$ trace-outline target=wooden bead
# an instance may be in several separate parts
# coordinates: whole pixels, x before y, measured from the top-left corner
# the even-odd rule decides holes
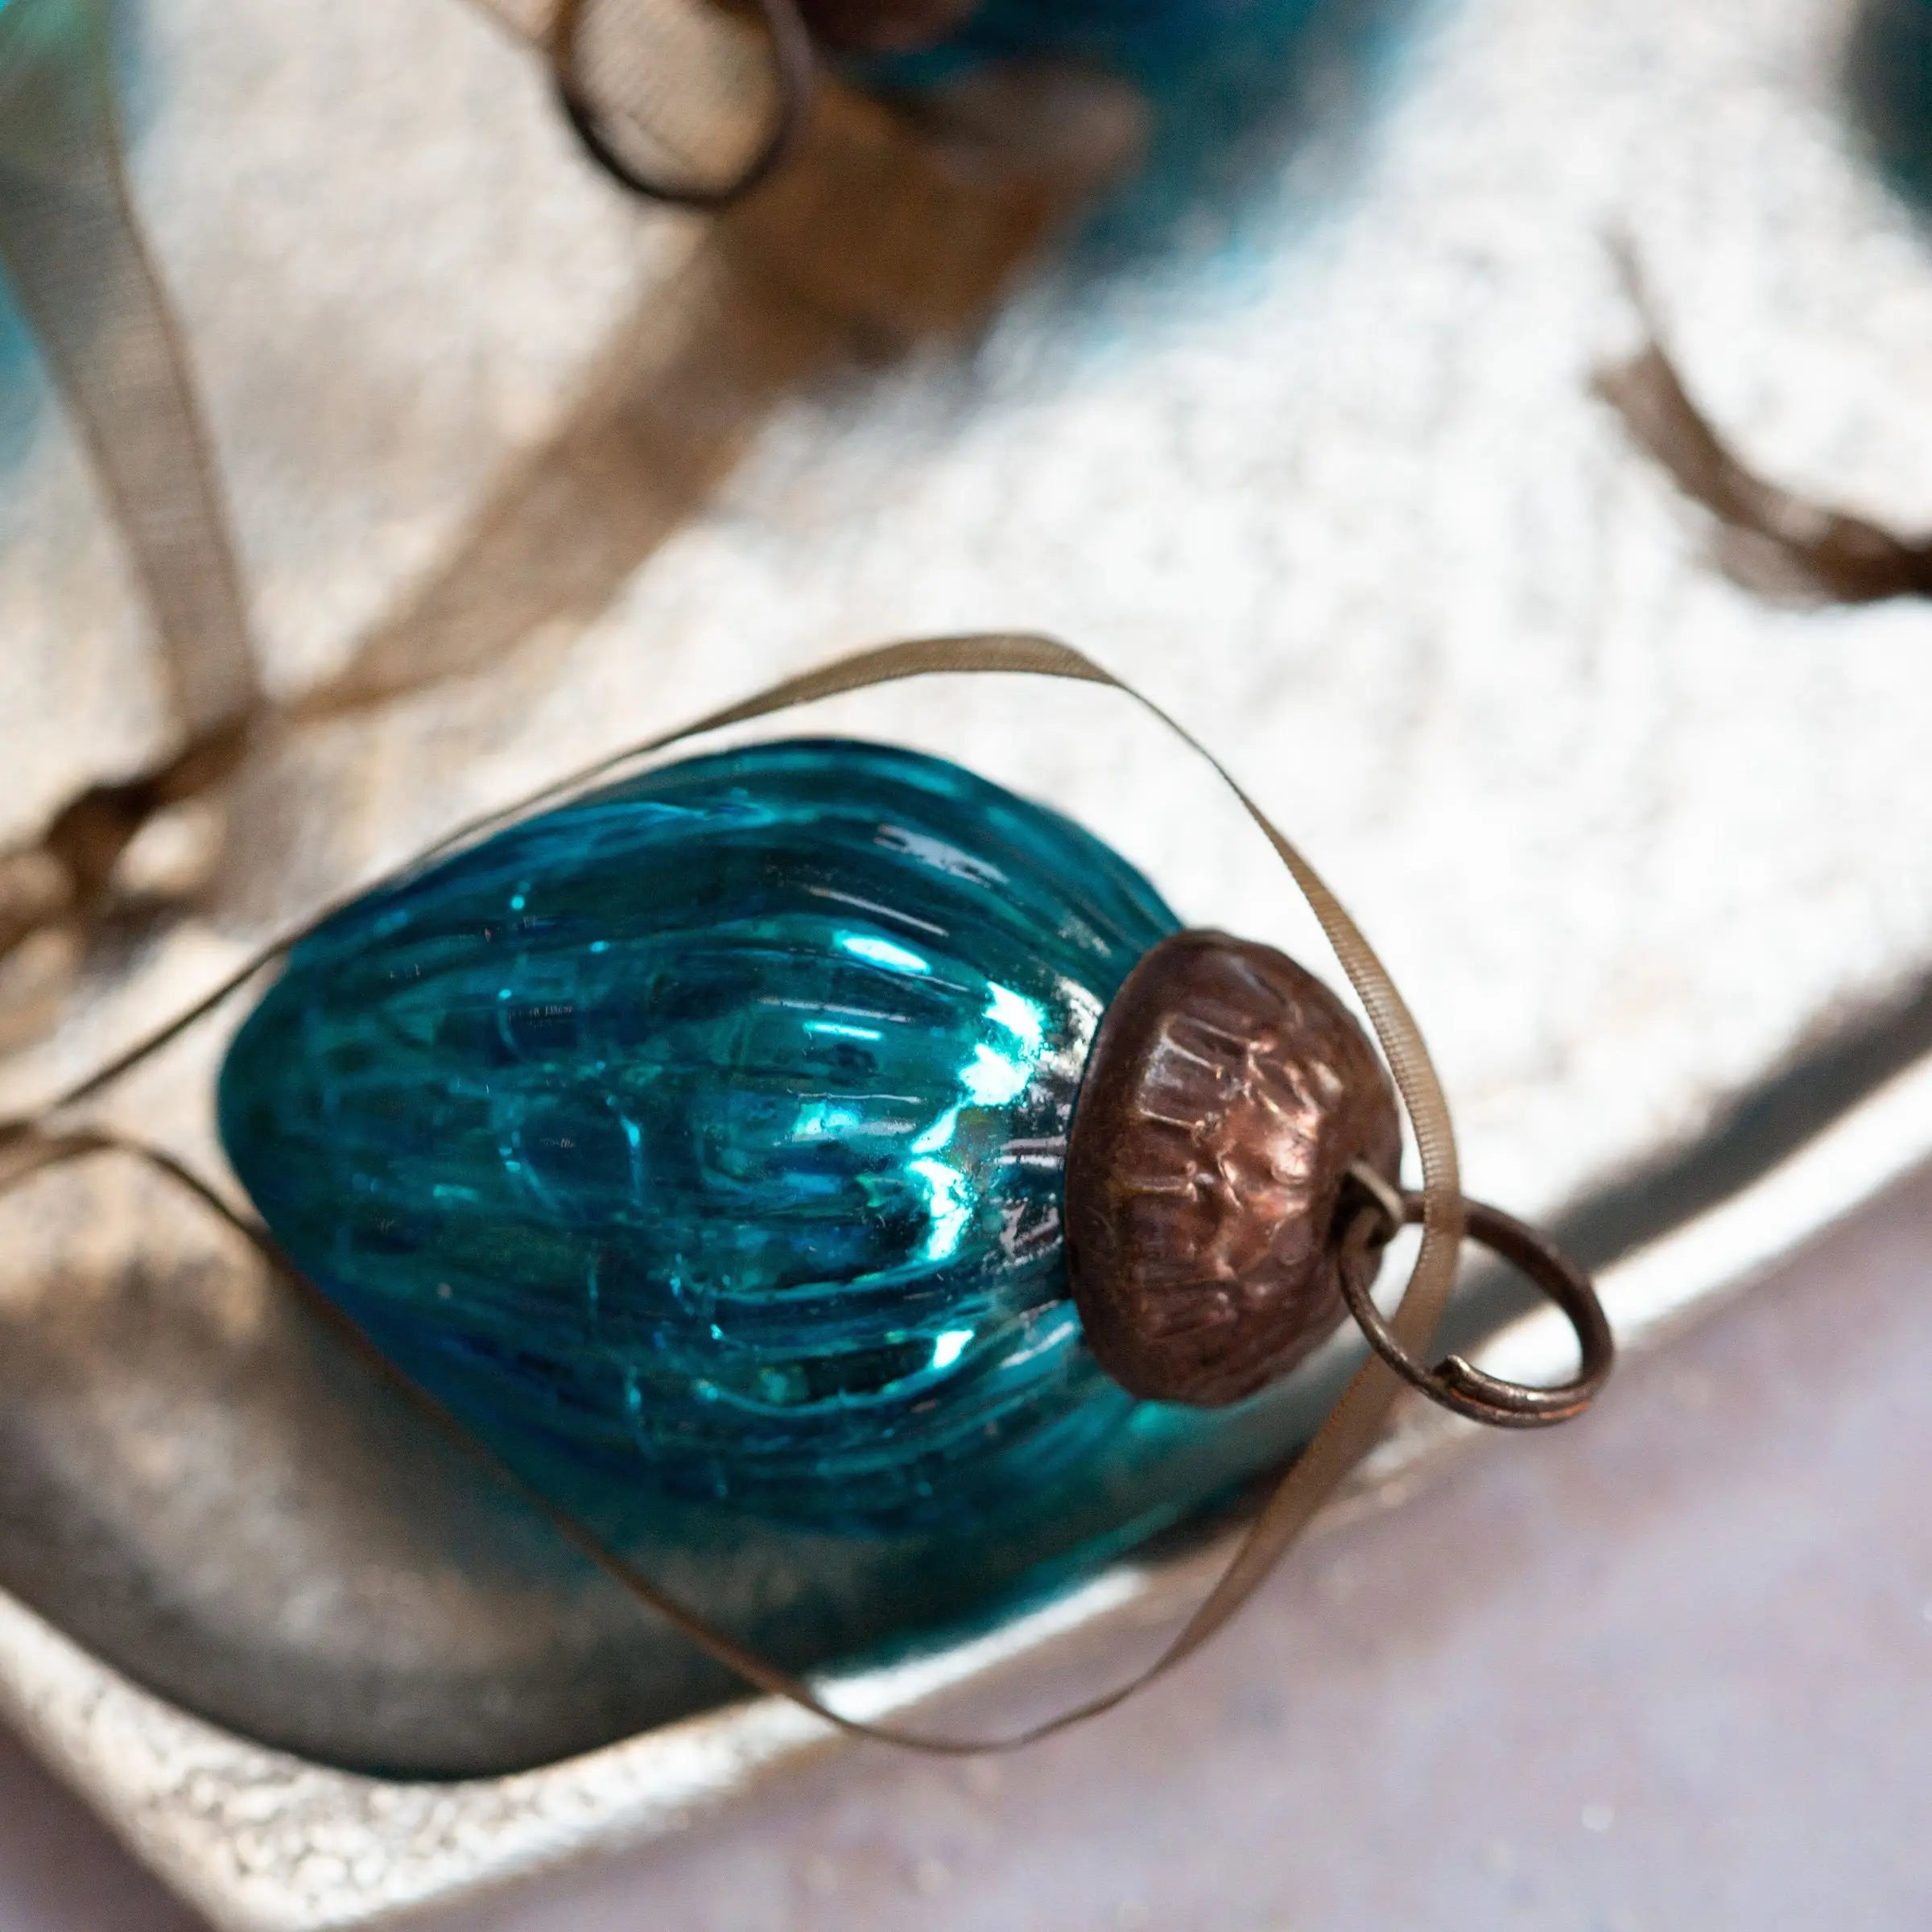
[[[1233,1403],[1294,1366],[1340,1323],[1344,1311],[1339,1269],[1351,1265],[1372,1279],[1381,1249],[1357,1241],[1344,1258],[1348,1213],[1338,1214],[1351,1163],[1363,1160],[1393,1182],[1401,1158],[1399,1121],[1388,1077],[1364,1031],[1323,983],[1275,949],[1208,930],[1172,934],[1139,961],[1106,1011],[1088,1064],[1071,1129],[1064,1203],[1071,1285],[1091,1349],[1106,1371],[1135,1396],[1207,1407]]]

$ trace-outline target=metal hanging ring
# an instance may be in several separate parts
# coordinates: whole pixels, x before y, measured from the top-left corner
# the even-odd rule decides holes
[[[1615,1345],[1610,1326],[1587,1274],[1541,1233],[1495,1207],[1464,1198],[1465,1233],[1524,1274],[1564,1313],[1577,1337],[1581,1360],[1576,1376],[1557,1387],[1537,1387],[1496,1378],[1453,1354],[1429,1369],[1411,1356],[1377,1308],[1358,1270],[1344,1266],[1337,1271],[1349,1312],[1376,1353],[1408,1384],[1453,1413],[1492,1426],[1521,1429],[1549,1426],[1571,1419],[1588,1407],[1614,1365]],[[1357,1164],[1350,1175],[1367,1196],[1348,1236],[1350,1241],[1385,1242],[1400,1226],[1421,1223],[1424,1203],[1421,1193],[1394,1190],[1381,1176]]]
[[[734,178],[718,188],[656,180],[633,166],[605,133],[598,109],[581,84],[576,68],[581,25],[592,0],[559,0],[548,44],[553,77],[561,110],[590,156],[622,186],[642,197],[697,210],[717,210],[739,200],[764,180],[788,155],[803,131],[813,101],[817,68],[814,43],[795,0],[755,0],[770,39],[778,100],[778,111],[765,143]]]

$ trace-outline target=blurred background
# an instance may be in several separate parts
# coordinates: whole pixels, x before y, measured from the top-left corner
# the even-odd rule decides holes
[[[1684,1274],[1680,1307],[1728,1306],[1632,1364],[1601,1414],[1550,1442],[1483,1443],[1323,1531],[1223,1644],[1122,1715],[1023,1757],[948,1769],[864,1751],[790,1773],[679,1835],[452,1912],[451,1926],[1921,1926],[1932,1873],[1911,1824],[1932,1746],[1932,1552],[1913,1491],[1926,1420],[1913,1375],[1932,1197],[1910,1171],[1932,1153],[1932,1103],[1890,1104],[1880,1154],[1822,1192],[1758,1186],[1833,1121],[1912,1082],[1932,1041],[1932,691],[1924,603],[1766,582],[1597,392],[1657,327],[1692,396],[1757,470],[1811,500],[1905,534],[1932,526],[1923,425],[1932,418],[1932,10],[1915,0],[1719,0],[1673,15],[1562,0],[995,0],[968,9],[807,9],[822,93],[811,123],[763,184],[720,210],[658,205],[625,191],[559,112],[543,3],[0,1],[0,694],[13,779],[0,803],[0,1106],[26,1109],[198,995],[274,933],[477,812],[839,650],[903,635],[1013,627],[1056,631],[1133,680],[1214,748],[1344,894],[1418,1013],[1456,1108],[1470,1191],[1555,1224],[1601,1267],[1746,1196],[1756,1233]],[[432,1645],[437,1604],[400,1585],[408,1539],[349,1567],[301,1526],[304,1356],[239,1272],[112,1174],[0,1204],[6,1601],[175,1696],[228,1647]],[[1326,958],[1262,844],[1186,754],[1108,697],[981,683],[844,699],[803,723],[925,745],[1075,813],[1147,869],[1181,913]],[[767,40],[744,12],[613,3],[583,15],[580,80],[620,166],[726,180],[783,115]],[[20,1925],[166,1924],[176,1909],[14,1747],[0,1894]],[[203,1157],[217,1030],[142,1074],[119,1117]],[[44,1750],[89,1728],[25,1638],[0,1658],[0,1698]],[[1054,1700],[1132,1646],[1131,1627],[1037,1666]],[[195,1418],[208,1393],[252,1418],[232,1439]],[[65,1768],[104,1797],[100,1727]],[[218,1285],[219,1319],[186,1312],[173,1279]],[[51,1309],[53,1258],[88,1312]]]

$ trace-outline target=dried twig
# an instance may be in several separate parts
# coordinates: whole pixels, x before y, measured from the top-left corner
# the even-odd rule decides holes
[[[1728,572],[1748,587],[1769,595],[1845,604],[1869,603],[1895,597],[1932,596],[1932,538],[1903,535],[1860,515],[1812,502],[1765,477],[1741,459],[1692,398],[1665,347],[1648,291],[1627,244],[1616,250],[1626,286],[1646,325],[1647,342],[1634,357],[1600,371],[1593,384],[1597,394],[1618,411],[1633,439],[1666,469],[1682,491],[1713,514],[1720,526],[1719,557]]]

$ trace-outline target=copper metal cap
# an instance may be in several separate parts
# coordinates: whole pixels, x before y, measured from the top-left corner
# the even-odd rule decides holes
[[[1399,1119],[1387,1075],[1362,1029],[1323,984],[1277,950],[1212,931],[1187,930],[1162,940],[1136,965],[1105,1013],[1085,1071],[1070,1135],[1064,1203],[1071,1280],[1090,1348],[1106,1371],[1135,1396],[1213,1407],[1239,1401],[1298,1363],[1342,1320],[1344,1214],[1337,1215],[1351,1163],[1364,1160],[1394,1183],[1400,1158]],[[1381,1249],[1355,1242],[1348,1264],[1372,1281]]]

